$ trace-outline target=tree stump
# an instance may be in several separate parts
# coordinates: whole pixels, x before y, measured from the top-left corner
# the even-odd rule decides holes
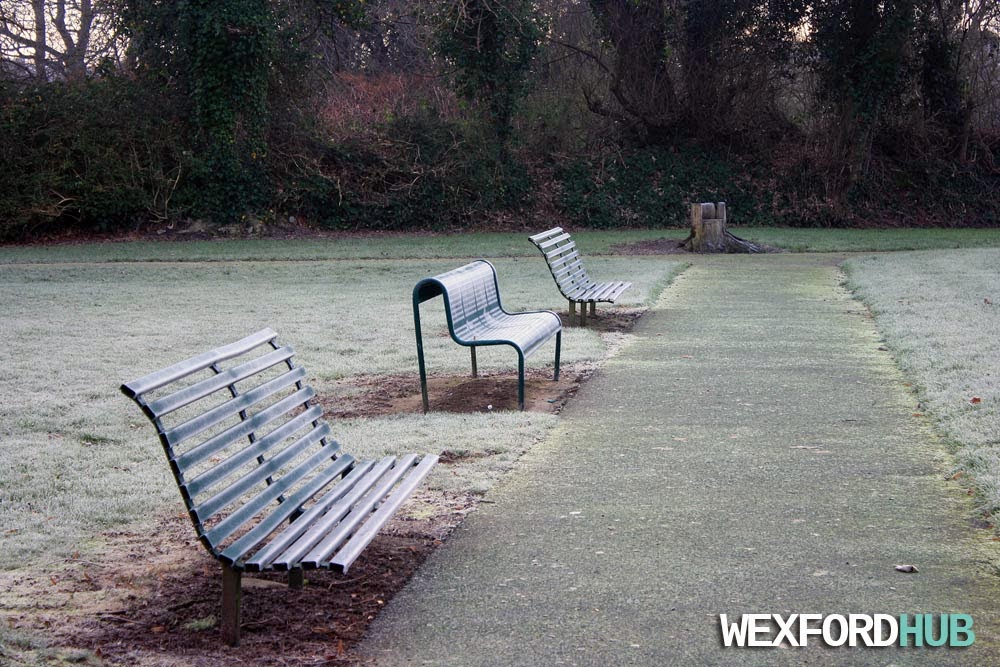
[[[714,203],[696,203],[691,205],[691,232],[682,244],[687,251],[702,253],[756,253],[763,252],[762,248],[750,242],[735,236],[726,229],[726,206],[725,202]]]

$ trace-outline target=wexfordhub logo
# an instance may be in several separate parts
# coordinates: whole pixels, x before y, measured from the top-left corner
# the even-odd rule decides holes
[[[973,617],[967,614],[828,614],[744,614],[731,622],[726,614],[719,614],[723,645],[727,647],[805,647],[812,643],[835,647],[846,646],[859,647],[966,647],[974,644]]]

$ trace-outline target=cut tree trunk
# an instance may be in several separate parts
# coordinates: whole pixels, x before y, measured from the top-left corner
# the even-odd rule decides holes
[[[757,253],[764,252],[763,248],[730,233],[726,227],[726,205],[724,201],[717,204],[709,203],[696,203],[691,205],[691,220],[692,228],[689,235],[682,245],[687,251],[702,253]]]

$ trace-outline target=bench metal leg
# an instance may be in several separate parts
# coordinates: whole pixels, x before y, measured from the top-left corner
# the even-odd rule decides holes
[[[595,316],[596,316],[596,301],[592,301],[591,303],[590,301],[590,315]]]
[[[414,322],[418,361],[419,374],[422,398],[422,405],[423,411],[426,415],[429,409],[426,370],[422,340],[419,311],[419,303],[414,299],[413,311],[414,309]]]
[[[574,301],[570,300],[568,300],[569,304],[569,312],[570,318],[575,315],[576,311],[576,305]]]
[[[559,378],[560,370],[561,337],[561,330],[556,333],[555,357],[554,368],[554,381],[558,382]]]
[[[524,355],[518,350],[519,355],[518,372],[518,404],[519,410],[524,411],[525,380],[525,368]]]
[[[581,302],[580,315],[579,322],[580,326],[586,326],[586,319],[587,305],[585,302]]]
[[[240,641],[241,591],[241,572],[223,563],[222,568],[223,573],[222,592],[222,612],[221,627],[222,641],[231,646],[238,646]]]
[[[304,575],[304,570],[301,568],[293,568],[288,571],[288,583],[291,590],[299,590],[303,589],[305,580]]]
[[[477,363],[476,350],[476,346],[470,346],[471,355],[471,359],[472,377],[474,378],[478,377]]]

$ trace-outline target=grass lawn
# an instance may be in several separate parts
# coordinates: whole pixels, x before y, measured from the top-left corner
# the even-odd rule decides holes
[[[984,513],[996,524],[1000,519],[1000,346],[1000,249],[902,253],[855,259],[845,264],[850,286],[870,308],[889,348],[893,351],[906,375],[912,379],[926,413],[956,452],[957,470],[969,479],[978,493]]]
[[[183,510],[151,425],[117,390],[120,383],[269,325],[297,350],[299,362],[311,372],[310,382],[321,392],[337,379],[364,375],[417,374],[411,294],[417,280],[457,266],[455,259],[369,260],[18,264],[0,265],[0,336],[4,341],[0,378],[0,569],[87,552],[88,541],[102,530],[165,510]],[[416,415],[336,422],[335,433],[348,452],[364,455],[409,451],[466,450],[491,454],[435,474],[430,486],[481,492],[521,453],[557,421],[552,415],[503,413],[495,415]],[[496,260],[504,303],[509,309],[566,308],[541,257]],[[653,299],[682,264],[656,257],[593,257],[588,269],[596,276],[627,277],[636,285],[619,300],[620,307],[638,307]],[[440,300],[421,306],[429,371],[436,373],[468,373],[468,352],[448,339]],[[605,357],[608,347],[595,331],[571,326],[563,335],[563,363],[595,361]],[[516,358],[507,347],[481,349],[480,368],[516,369]],[[532,367],[552,365],[552,342],[528,360]],[[409,241],[399,238],[386,246],[395,254],[405,254]]]
[[[120,383],[268,325],[296,349],[313,385],[323,393],[345,378],[417,373],[410,293],[416,281],[478,256],[496,258],[504,304],[510,309],[565,308],[544,263],[522,233],[361,237],[321,240],[122,243],[0,248],[0,333],[4,341],[0,380],[0,569],[15,578],[19,570],[99,549],[100,532],[124,524],[141,524],[158,514],[182,512],[181,502],[151,426],[116,388]],[[1000,514],[1000,352],[996,347],[1000,326],[1000,230],[787,230],[734,228],[735,233],[752,240],[798,250],[841,252],[931,249],[856,257],[845,264],[850,286],[872,310],[885,337],[942,434],[954,445],[960,470],[978,486],[986,513]],[[482,493],[528,448],[548,434],[560,417],[535,413],[502,412],[491,414],[418,414],[334,421],[334,432],[347,451],[360,455],[451,450],[474,454],[460,463],[439,467],[427,484],[439,490]],[[595,277],[630,279],[635,285],[615,306],[624,309],[647,306],[683,267],[684,256],[620,256],[611,251],[616,244],[684,235],[683,229],[574,233]],[[467,373],[468,352],[447,339],[441,303],[432,300],[421,307],[428,366],[433,373]],[[600,361],[608,355],[608,341],[591,330],[572,327],[563,333],[563,363]],[[509,349],[483,349],[478,358],[483,370],[513,368]],[[0,628],[0,663],[5,658],[4,644],[30,649],[40,638],[16,635]],[[535,368],[551,365],[551,342],[528,362]]]
[[[538,250],[527,241],[528,233],[464,233],[460,234],[388,235],[346,235],[325,239],[195,241],[187,242],[114,242],[41,246],[0,246],[0,263],[41,263],[104,262],[255,261],[406,258],[413,259],[496,257],[538,257]],[[1000,246],[1000,229],[886,229],[866,230],[739,227],[737,219],[732,230],[746,239],[797,252],[862,252]],[[682,239],[687,235],[687,229],[600,231],[570,230],[584,255],[613,254],[615,245],[665,238]]]

